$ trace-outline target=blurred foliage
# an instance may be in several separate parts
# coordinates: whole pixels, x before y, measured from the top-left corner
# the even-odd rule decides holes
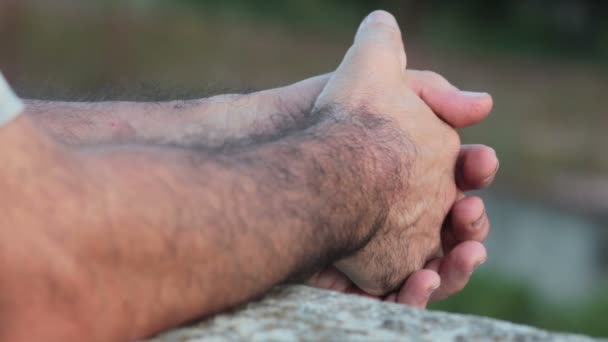
[[[498,0],[494,1],[474,0],[449,1],[445,0],[413,1],[367,0],[312,0],[304,1],[258,0],[180,0],[185,3],[195,4],[201,8],[226,13],[239,13],[265,20],[278,21],[282,27],[300,28],[314,26],[317,30],[330,29],[350,33],[359,20],[371,10],[381,8],[389,10],[398,16],[406,36],[423,36],[426,42],[436,46],[439,51],[466,49],[468,54],[477,52],[484,56],[500,54],[534,56],[546,64],[548,60],[576,60],[603,66],[608,55],[608,26],[603,18],[608,11],[608,2],[567,0]],[[431,305],[431,309],[490,317],[551,330],[602,337],[608,336],[608,294],[591,294],[577,304],[568,303],[560,305],[547,302],[531,288],[498,274],[481,273],[474,276],[470,284],[462,293],[441,302]],[[536,112],[536,118],[524,118],[528,111],[512,110],[509,119],[498,125],[510,129],[500,129],[478,130],[471,136],[498,146],[506,165],[515,169],[506,171],[514,177],[525,177],[519,184],[525,184],[532,180],[549,179],[557,164],[561,162],[563,167],[582,166],[591,170],[596,160],[578,160],[573,157],[563,158],[563,154],[553,160],[529,148],[528,141],[513,139],[513,132],[522,131],[521,123],[538,121],[532,131],[545,130],[546,134],[551,130],[547,124],[556,117],[564,117],[559,110],[544,110]],[[564,102],[554,100],[557,94],[564,91],[563,98],[571,97],[571,108],[562,112],[584,112],[593,116],[594,109],[581,107],[581,103],[592,104],[591,98],[583,100],[583,96],[574,97],[557,84],[579,84],[581,91],[589,93],[589,89],[602,90],[602,84],[595,84],[584,69],[578,71],[587,82],[569,81],[577,72],[559,76],[565,80],[556,82],[554,92],[531,91],[537,82],[541,90],[547,80],[543,74],[519,91],[520,83],[510,84],[508,69],[502,77],[497,71],[493,77],[503,80],[503,88],[492,90],[502,98],[519,98],[524,105],[528,101],[528,110],[532,111],[530,104],[555,103],[555,107],[564,108]],[[526,160],[527,172],[520,171],[521,160],[510,160],[512,150],[531,154]],[[595,146],[604,146],[603,141],[588,140]],[[588,126],[580,130],[587,133],[589,137],[594,135]],[[469,71],[454,71],[457,77]],[[577,158],[585,158],[579,152]],[[509,183],[518,183],[512,178]],[[571,130],[573,125],[566,123]]]
[[[553,181],[562,172],[608,174],[608,137],[605,133],[608,121],[602,101],[608,89],[604,69],[608,55],[608,27],[603,19],[608,4],[601,1],[545,0],[460,0],[215,0],[143,0],[90,2],[30,0],[13,0],[5,12],[0,11],[0,63],[22,95],[40,98],[87,99],[89,93],[105,98],[142,98],[142,82],[152,98],[199,97],[207,93],[207,88],[269,87],[294,81],[334,69],[351,40],[358,21],[370,10],[383,7],[396,14],[402,24],[408,49],[408,62],[416,68],[436,70],[459,86],[488,91],[496,98],[495,113],[479,127],[465,130],[463,135],[466,142],[483,142],[497,148],[502,164],[498,183],[503,191],[542,197],[542,201],[549,202],[553,188],[564,186]],[[438,309],[483,315],[556,330],[608,336],[608,296],[600,294],[579,305],[555,306],[541,301],[534,291],[501,277],[482,273],[459,295],[433,306]],[[62,12],[58,3],[71,4]],[[583,201],[582,207],[590,207],[590,201]],[[0,9],[8,3],[0,1]]]
[[[536,326],[544,329],[602,337],[608,336],[608,294],[604,293],[589,297],[577,304],[558,305],[544,302],[539,294],[530,288],[499,275],[484,272],[474,275],[469,286],[459,294],[440,302],[431,304],[429,309],[485,316],[517,323]]]
[[[216,10],[226,10],[231,13],[243,13],[254,14],[262,17],[281,18],[289,20],[291,22],[298,22],[309,23],[317,21],[322,22],[326,20],[330,20],[335,13],[341,9],[348,11],[356,10],[358,6],[340,6],[342,1],[313,0],[303,1],[262,0],[253,0],[249,1],[235,0],[179,0],[188,5],[195,5],[203,7],[212,7]]]
[[[381,8],[389,10],[396,14],[407,27],[408,32],[425,30],[432,34],[443,44],[456,41],[461,47],[464,42],[469,42],[471,47],[487,48],[523,53],[547,54],[559,51],[558,57],[591,58],[597,60],[608,55],[608,24],[603,18],[608,11],[608,2],[597,0],[498,0],[494,1],[476,0],[451,1],[445,0],[418,1],[414,0],[311,0],[304,1],[290,0],[286,1],[276,0],[178,0],[184,3],[231,12],[235,11],[283,21],[293,25],[308,25],[312,23],[320,25],[343,24],[360,18],[371,10]]]

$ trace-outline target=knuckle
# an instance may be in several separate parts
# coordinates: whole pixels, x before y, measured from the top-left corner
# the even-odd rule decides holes
[[[447,149],[451,155],[457,155],[461,147],[461,138],[459,134],[453,129],[449,128],[451,129],[448,129],[444,136],[444,143]]]

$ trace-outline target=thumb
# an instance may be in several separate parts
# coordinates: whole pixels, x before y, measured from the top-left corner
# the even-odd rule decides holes
[[[402,35],[398,24],[394,16],[386,11],[380,10],[373,12],[364,19],[359,28],[356,35],[354,44],[345,61],[356,61],[367,64],[369,68],[373,64],[384,69],[384,71],[400,74],[405,72],[407,61],[402,39]]]
[[[321,104],[330,100],[336,101],[345,98],[357,97],[359,95],[369,95],[370,91],[384,91],[392,88],[398,83],[403,82],[406,65],[406,56],[399,27],[393,15],[384,11],[375,11],[366,17],[361,24],[357,32],[354,43],[347,53],[344,59],[317,101],[317,105]]]

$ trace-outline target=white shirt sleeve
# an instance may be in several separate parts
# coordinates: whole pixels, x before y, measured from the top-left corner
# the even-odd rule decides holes
[[[4,78],[0,71],[0,127],[6,124],[13,119],[19,115],[24,109],[23,103],[14,93]]]

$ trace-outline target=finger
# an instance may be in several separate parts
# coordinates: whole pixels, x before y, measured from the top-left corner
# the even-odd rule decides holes
[[[493,106],[493,99],[488,93],[482,93],[461,91],[450,83],[444,78],[436,73],[428,71],[419,71],[411,70],[406,73],[408,82],[410,86],[440,117],[451,125],[457,128],[465,127],[476,124],[488,116]]]
[[[315,104],[316,109],[337,104],[348,103],[352,106],[365,106],[364,100],[374,95],[383,93],[387,90],[402,86],[405,90],[409,90],[404,83],[404,76],[406,64],[406,57],[399,27],[394,17],[386,11],[375,11],[365,18],[358,29],[353,46],[349,50],[344,59],[319,96]],[[410,96],[415,96],[412,91]]]
[[[435,291],[431,297],[431,301],[441,300],[450,296],[462,290],[468,282],[474,270],[480,266],[485,261],[487,256],[485,248],[481,243],[474,241],[467,241],[459,244],[449,253],[443,258],[439,270],[439,275],[441,279],[441,286]]]
[[[315,108],[321,108],[337,104],[346,103],[357,106],[364,104],[356,102],[366,98],[375,93],[379,93],[403,83],[403,77],[406,65],[406,59],[400,32],[397,22],[391,14],[383,11],[376,11],[367,16],[360,25],[353,44],[347,53],[344,59],[315,102]]]
[[[462,199],[456,202],[452,208],[451,213],[451,227],[453,236],[458,242],[471,240],[481,242],[485,241],[490,231],[490,222],[487,215],[483,201],[481,198],[474,196],[470,196]]]
[[[353,285],[351,281],[342,273],[334,267],[332,266],[316,274],[310,279],[307,282],[308,285],[313,286],[319,288],[341,292],[345,292]]]
[[[478,190],[489,186],[493,181],[499,169],[499,162],[495,150],[489,147],[482,145],[464,145],[461,149],[457,162],[456,169],[456,182],[459,189],[463,191]]]
[[[339,93],[327,94],[327,87],[321,95],[321,99],[325,96],[335,99],[341,95],[345,96],[362,95],[352,93],[362,89],[358,88],[358,83],[365,84],[364,91],[368,92],[370,88],[379,91],[386,91],[386,87],[392,83],[402,82],[406,64],[406,59],[400,30],[394,17],[386,11],[375,11],[365,18],[361,24],[356,35],[353,46],[348,51],[344,59],[330,81],[334,86],[328,88],[333,92]],[[342,94],[344,89],[348,89],[349,94]]]
[[[487,97],[483,93],[478,97],[473,93],[460,91],[439,74],[429,71],[407,70],[406,74],[409,85],[438,115],[453,126],[459,128],[474,124],[484,119],[490,113],[492,105],[491,96],[488,104]],[[277,101],[259,101],[263,103],[269,103],[270,108],[264,110],[269,111],[298,112],[308,111],[334,73],[313,77],[285,87],[258,92],[252,95],[259,96],[270,96]],[[399,50],[403,49],[401,40]],[[288,101],[281,100],[288,96]],[[283,108],[286,103],[289,108]],[[457,106],[450,106],[455,102]],[[299,95],[294,98],[294,93]]]
[[[482,199],[476,196],[470,197],[461,196],[457,199],[445,221],[441,234],[442,250],[444,254],[448,253],[457,245],[461,242],[469,240],[483,242],[488,236],[490,229],[490,222],[485,209],[485,206]]]
[[[397,293],[392,293],[390,294],[384,298],[384,301],[387,302],[396,303],[397,301]]]
[[[397,303],[399,303],[420,308],[426,308],[431,296],[440,286],[441,280],[437,272],[426,269],[415,272],[410,276],[402,287],[397,297]]]
[[[347,290],[346,291],[347,294],[352,294],[372,299],[376,299],[377,300],[382,298],[379,296],[372,295],[366,292],[355,286],[353,286]]]
[[[376,65],[375,67],[385,68],[398,74],[403,74],[406,69],[407,60],[403,44],[401,32],[398,24],[394,16],[386,11],[379,10],[373,12],[364,19],[357,32],[354,45],[354,56],[360,58],[367,63],[371,63],[374,61],[388,63],[384,65]]]
[[[440,269],[441,263],[443,258],[436,258],[431,260],[425,265],[424,269],[433,270],[431,271],[439,272],[439,267]]]
[[[452,213],[451,210],[444,223],[441,233],[442,254],[439,256],[443,256],[447,254],[457,245],[462,241],[456,238],[454,229],[452,223]],[[434,270],[438,270],[438,268]]]

